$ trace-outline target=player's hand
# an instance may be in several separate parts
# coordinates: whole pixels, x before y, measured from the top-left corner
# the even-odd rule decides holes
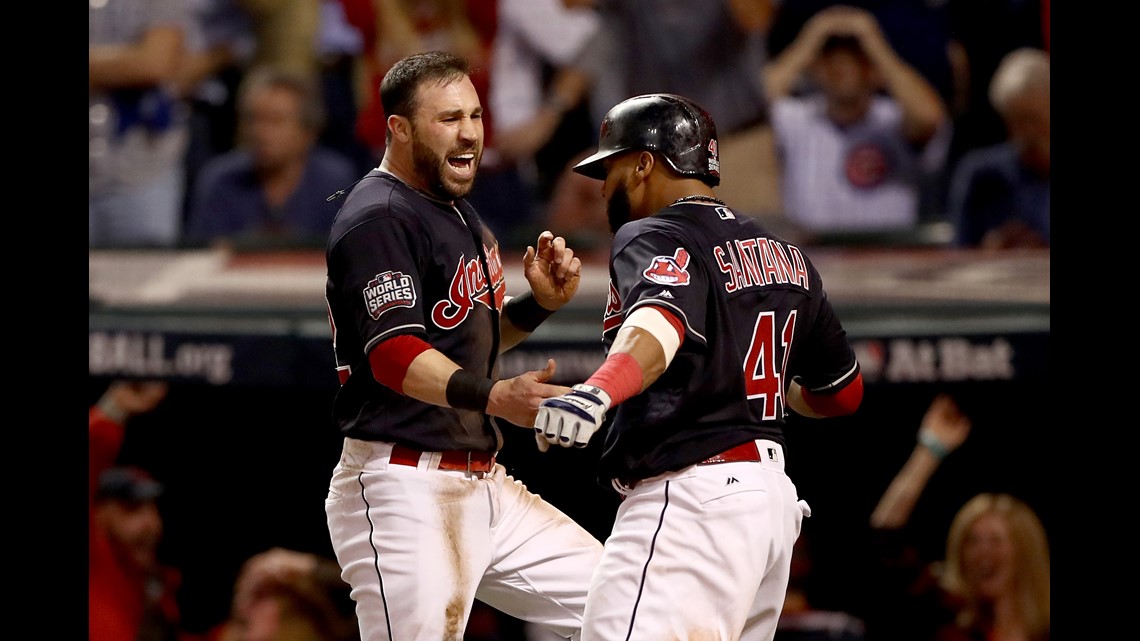
[[[548,384],[557,369],[554,359],[548,359],[546,367],[542,370],[529,371],[512,378],[496,381],[488,399],[487,413],[504,419],[516,425],[523,427],[534,424],[539,405],[545,399],[557,396],[570,391],[568,386]]]
[[[546,451],[551,443],[566,447],[584,448],[592,436],[601,426],[611,403],[611,399],[606,392],[597,387],[583,384],[576,384],[569,393],[542,401],[539,407],[534,426],[541,450]],[[544,441],[548,444],[543,446]]]
[[[524,265],[524,274],[539,305],[550,311],[556,311],[573,298],[579,286],[581,273],[581,261],[567,245],[565,239],[547,230],[540,233],[536,246],[528,246],[523,259]]]

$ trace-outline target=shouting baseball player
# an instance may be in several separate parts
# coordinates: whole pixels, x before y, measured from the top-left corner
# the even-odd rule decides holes
[[[601,554],[601,543],[590,533],[507,474],[495,458],[504,438],[491,415],[529,428],[543,399],[571,391],[568,387],[549,384],[556,365],[499,381],[497,354],[517,344],[578,291],[581,263],[562,238],[544,231],[524,255],[524,273],[532,291],[505,301],[505,279],[497,241],[464,197],[471,190],[483,149],[482,109],[465,59],[432,51],[398,61],[383,78],[380,93],[389,132],[383,161],[352,188],[333,223],[327,249],[326,295],[340,383],[332,414],[344,438],[343,453],[331,477],[326,507],[331,543],[356,605],[362,641],[461,641],[474,599],[569,638],[578,638],[590,576]]]
[[[720,172],[715,125],[705,110],[688,99],[667,93],[633,97],[612,107],[601,124],[598,150],[573,168],[581,174],[601,180],[613,237],[610,262],[610,294],[602,326],[607,359],[585,383],[574,385],[570,393],[543,401],[535,422],[536,433],[550,444],[582,448],[602,425],[608,410],[617,407],[600,458],[600,477],[624,496],[590,588],[581,639],[772,640],[788,583],[792,549],[809,509],[785,472],[783,427],[786,408],[811,418],[852,414],[863,400],[860,366],[826,295],[819,274],[801,248],[771,234],[753,218],[739,215],[713,194]]]

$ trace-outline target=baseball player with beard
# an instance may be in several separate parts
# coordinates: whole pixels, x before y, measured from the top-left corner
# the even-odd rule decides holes
[[[774,635],[788,583],[793,547],[809,509],[784,471],[786,456],[783,429],[786,408],[809,418],[852,414],[861,403],[863,386],[858,362],[824,290],[821,277],[802,248],[770,234],[756,219],[739,215],[714,195],[720,171],[715,124],[701,107],[680,95],[654,94],[632,97],[612,107],[601,124],[598,151],[575,166],[575,171],[600,180],[614,236],[610,260],[610,295],[602,328],[607,357],[594,374],[567,394],[542,401],[534,426],[548,444],[583,448],[615,407],[600,459],[600,477],[624,496],[589,590],[582,641],[637,639],[770,641]]]
[[[556,365],[500,381],[497,355],[517,344],[578,291],[581,263],[562,238],[544,231],[524,255],[524,273],[532,291],[507,300],[499,245],[464,196],[471,190],[483,149],[482,109],[465,60],[443,52],[429,52],[406,57],[388,70],[380,90],[389,133],[383,162],[352,187],[333,224],[328,244],[326,297],[340,384],[332,414],[344,438],[343,453],[333,472],[325,507],[332,546],[356,605],[362,641],[461,641],[474,599],[567,638],[578,638],[589,580],[602,548],[594,536],[507,474],[496,458],[504,437],[491,416],[529,427],[533,424],[540,400],[571,391],[549,383]]]

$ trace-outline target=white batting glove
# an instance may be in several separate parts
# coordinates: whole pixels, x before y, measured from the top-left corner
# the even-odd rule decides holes
[[[573,385],[572,391],[564,395],[545,399],[540,404],[535,422],[536,439],[541,451],[546,451],[551,443],[566,447],[584,448],[595,432],[601,427],[611,403],[611,399],[606,392],[597,387],[583,384]]]

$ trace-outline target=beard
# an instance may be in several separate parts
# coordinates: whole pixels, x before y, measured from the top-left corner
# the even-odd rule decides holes
[[[628,193],[624,185],[618,185],[615,189],[607,203],[607,216],[610,228],[612,233],[616,233],[621,226],[630,221],[632,214],[631,204]]]
[[[475,151],[475,157],[472,161],[473,166],[476,170],[481,159],[481,153],[473,148],[464,150],[460,150],[447,155],[436,154],[431,148],[424,144],[416,136],[413,128],[413,141],[412,146],[414,167],[416,172],[428,186],[431,193],[442,200],[450,200],[462,198],[470,193],[473,187],[476,172],[472,172],[472,177],[467,180],[456,180],[445,173],[445,167],[448,163],[447,159],[448,155],[455,155],[471,151]]]

